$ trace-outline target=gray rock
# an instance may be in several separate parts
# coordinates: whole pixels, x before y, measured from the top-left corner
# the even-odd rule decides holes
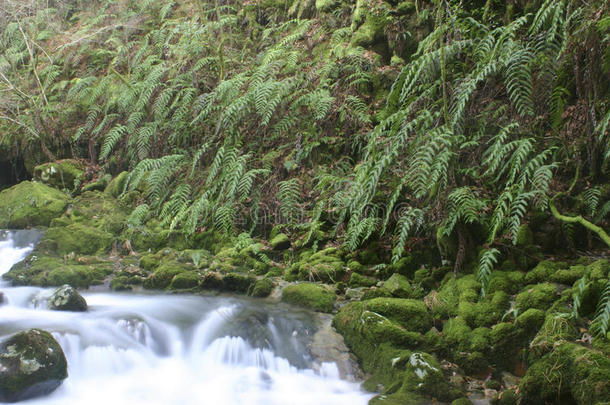
[[[389,279],[384,282],[383,287],[390,292],[393,296],[401,298],[407,298],[410,296],[412,288],[407,278],[404,276],[397,273],[394,273]]]
[[[87,304],[85,299],[80,295],[76,289],[66,284],[56,290],[49,299],[47,305],[48,309],[54,310],[65,311],[83,312],[87,310]]]
[[[65,356],[61,347],[49,332],[38,329],[31,329],[12,336],[0,345],[0,402],[16,402],[48,394],[55,390],[67,376],[67,364]]]

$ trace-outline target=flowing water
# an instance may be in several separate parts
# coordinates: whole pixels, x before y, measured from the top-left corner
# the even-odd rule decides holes
[[[53,290],[33,287],[10,287],[6,282],[0,281],[0,290],[4,295],[4,303],[0,308],[0,341],[18,331],[35,327],[51,331],[62,347],[67,357],[69,378],[50,396],[23,402],[29,404],[99,404],[112,405],[131,404],[162,405],[173,404],[248,405],[253,404],[276,405],[366,404],[372,395],[362,391],[350,376],[340,376],[336,363],[316,361],[309,353],[308,346],[316,329],[316,323],[312,315],[283,305],[239,298],[102,292],[87,291],[83,294],[89,305],[89,311],[84,313],[52,311],[47,310],[45,300]],[[34,230],[0,233],[0,276],[28,254],[39,236]]]

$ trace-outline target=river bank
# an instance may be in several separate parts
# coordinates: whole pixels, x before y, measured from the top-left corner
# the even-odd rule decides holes
[[[124,207],[130,197],[115,198],[112,183],[103,191],[89,191],[72,198],[41,183],[27,182],[2,192],[1,208],[14,214],[3,225],[37,226],[45,229],[37,246],[3,276],[10,284],[47,287],[68,284],[78,288],[134,290],[111,297],[120,300],[148,300],[142,290],[214,294],[234,293],[269,298],[269,308],[283,308],[283,302],[334,315],[333,324],[357,358],[367,378],[364,388],[379,393],[371,402],[393,404],[484,400],[504,404],[561,398],[581,404],[603,402],[609,394],[608,340],[593,337],[585,328],[608,278],[609,260],[583,257],[571,263],[545,260],[503,263],[492,273],[485,297],[481,297],[481,283],[466,271],[455,276],[450,267],[426,264],[427,256],[420,251],[404,257],[394,265],[379,265],[381,251],[374,246],[351,254],[331,245],[316,248],[289,239],[278,230],[270,240],[257,240],[243,235],[231,240],[205,230],[190,239],[156,226],[154,221],[134,226],[129,220]],[[11,200],[10,195],[25,195],[24,188],[36,190],[36,202],[25,204]],[[111,296],[101,292],[84,293],[87,300],[100,305]],[[166,295],[154,302],[153,309],[188,297]],[[575,293],[582,289],[578,304],[579,317],[573,316]],[[258,302],[242,302],[243,309],[259,306]],[[548,371],[550,362],[559,366]]]

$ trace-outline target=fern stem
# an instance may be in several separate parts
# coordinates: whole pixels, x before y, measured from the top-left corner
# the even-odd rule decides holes
[[[559,193],[550,201],[549,205],[551,212],[555,218],[564,222],[569,223],[578,223],[596,234],[610,247],[610,236],[606,233],[604,229],[600,227],[587,220],[580,215],[576,216],[568,216],[560,214],[555,205],[554,200],[563,193]]]

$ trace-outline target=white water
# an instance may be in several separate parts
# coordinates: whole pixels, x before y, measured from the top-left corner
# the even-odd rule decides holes
[[[336,363],[318,363],[310,357],[307,347],[315,328],[311,316],[303,312],[287,311],[287,307],[237,298],[87,292],[83,294],[89,305],[89,311],[85,313],[49,311],[44,308],[44,298],[51,290],[33,287],[12,287],[0,280],[0,291],[4,292],[5,302],[0,308],[0,341],[18,331],[35,327],[51,331],[62,347],[67,357],[69,378],[50,396],[22,402],[28,404],[89,405],[96,404],[113,405],[132,404],[161,405],[173,404],[248,405],[353,405],[366,404],[372,395],[361,391],[357,383],[340,378]],[[0,275],[8,271],[13,264],[23,259],[33,247],[22,234],[8,233],[0,243]]]

